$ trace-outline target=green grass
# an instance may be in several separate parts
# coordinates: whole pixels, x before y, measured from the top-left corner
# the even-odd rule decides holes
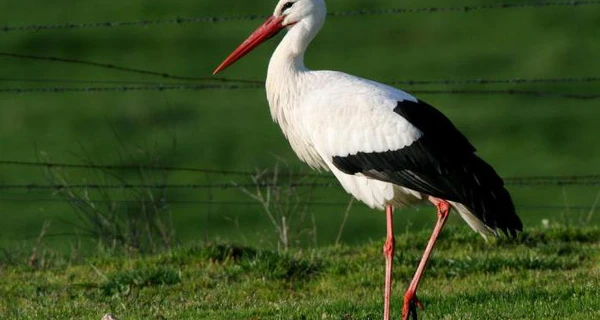
[[[153,149],[168,165],[241,170],[273,167],[276,157],[284,158],[292,168],[308,169],[298,161],[268,113],[264,90],[242,90],[234,91],[183,91],[77,94],[0,94],[0,160],[36,160],[40,157],[58,161],[108,163],[127,162],[144,150]],[[600,43],[597,39],[599,6],[479,11],[470,13],[386,15],[329,19],[307,54],[307,65],[312,68],[340,70],[380,81],[408,79],[530,78],[598,76]],[[479,149],[480,154],[504,176],[593,174],[600,172],[600,148],[594,147],[600,134],[598,102],[519,96],[471,96],[421,95],[423,99],[445,112]],[[260,22],[254,21],[136,27],[2,33],[3,50],[18,53],[89,60],[190,76],[209,76],[216,65]],[[101,1],[97,0],[40,2],[36,1],[8,0],[0,2],[0,22],[9,25],[49,23],[134,20],[271,12],[274,1],[165,1],[153,0]],[[273,237],[264,237],[273,231],[259,206],[173,204],[171,213],[181,242],[196,241],[201,237],[261,245]],[[57,198],[53,192],[0,191],[0,247],[31,244],[46,220],[52,222],[50,234],[76,234],[76,216],[69,204],[37,200]],[[598,195],[598,188],[514,188],[510,189],[526,226],[538,226],[541,220],[578,222],[588,215],[589,209],[570,209],[566,206],[591,206]],[[140,81],[160,81],[164,80],[111,70],[50,62],[0,58],[0,77]],[[342,217],[348,196],[337,187],[312,194],[314,201],[343,203],[334,207],[314,206],[310,208],[319,230],[319,245],[331,245]],[[383,217],[358,204],[350,215],[343,243],[361,243],[381,236]],[[263,79],[268,58],[277,42],[275,38],[223,74],[232,78]],[[450,6],[446,1],[349,0],[328,2],[330,11],[372,8]],[[171,190],[170,200],[226,202],[249,199],[237,191]],[[13,184],[46,183],[42,171],[26,167],[0,167],[0,183]],[[598,84],[466,86],[460,88],[482,89],[513,88],[580,93],[598,92]],[[168,183],[198,183],[245,182],[247,178],[209,176],[186,173],[169,174]],[[429,226],[434,217],[415,210],[405,210],[396,222],[400,228]],[[96,174],[85,170],[67,170],[69,183],[101,183]],[[79,239],[75,236],[55,237],[54,245],[68,247]],[[135,173],[117,172],[130,183],[140,182]],[[1,87],[45,86],[2,81]],[[480,4],[501,2],[494,0],[471,0],[463,4]],[[587,224],[599,224],[600,215],[594,213]],[[537,209],[530,206],[553,205],[553,209]],[[127,196],[116,192],[115,200]]]
[[[98,319],[108,311],[127,319],[376,319],[380,317],[383,262],[380,252],[385,218],[360,204],[353,207],[341,238],[342,247],[333,247],[349,196],[338,187],[312,191],[299,190],[301,197],[312,202],[334,202],[335,206],[311,205],[306,223],[292,226],[301,235],[287,254],[277,252],[277,235],[259,204],[231,205],[230,201],[251,201],[239,190],[168,190],[168,199],[182,202],[169,205],[177,243],[172,251],[157,256],[137,257],[135,248],[105,249],[84,235],[76,211],[55,192],[0,190],[0,319]],[[268,113],[264,90],[78,93],[74,94],[0,94],[0,160],[8,160],[113,163],[142,162],[149,152],[164,165],[250,171],[256,168],[271,168],[282,158],[293,171],[304,170]],[[600,69],[598,31],[600,6],[479,11],[468,13],[387,15],[329,19],[306,55],[309,68],[339,70],[380,81],[489,78],[541,78],[597,76]],[[423,319],[600,319],[598,207],[598,187],[510,187],[528,236],[516,244],[503,241],[486,244],[454,216],[423,282],[420,295],[427,308]],[[600,102],[541,97],[501,96],[418,95],[447,114],[502,176],[539,176],[599,174]],[[251,32],[259,21],[1,33],[3,51],[101,62],[193,77],[209,76],[216,65]],[[7,25],[79,23],[102,21],[129,21],[217,15],[262,14],[271,12],[274,1],[95,0],[42,2],[30,0],[1,0],[0,21]],[[159,79],[100,68],[0,57],[0,78],[164,81]],[[397,230],[411,230],[398,238],[394,313],[398,316],[400,298],[413,270],[435,216],[430,208],[400,210],[394,217]],[[441,1],[344,0],[327,2],[331,11],[377,8],[473,5],[505,2],[499,0]],[[570,84],[404,87],[409,92],[418,89],[518,89],[590,94],[599,92],[598,84]],[[264,79],[269,55],[276,45],[276,38],[222,74],[230,78]],[[0,166],[0,184],[47,183],[47,177],[41,169]],[[248,182],[249,177],[224,177],[181,172],[168,174],[166,182],[175,184]],[[59,173],[72,184],[107,182],[105,174],[88,170],[64,170]],[[139,172],[112,172],[129,183],[141,183]],[[0,80],[0,88],[47,86]],[[135,200],[135,193],[113,191],[110,199]],[[135,205],[122,204],[113,212],[135,214]],[[536,229],[543,225],[569,225],[569,229]],[[46,222],[50,223],[40,243],[37,239]],[[206,240],[220,245],[193,245]],[[202,201],[210,204],[188,204],[184,201]],[[91,199],[102,195],[91,191]]]
[[[377,319],[381,317],[382,300],[383,260],[380,251],[382,240],[359,246],[324,247],[319,249],[295,250],[285,253],[228,244],[187,245],[156,256],[104,256],[100,253],[91,256],[47,257],[44,266],[26,266],[27,255],[14,254],[12,261],[0,260],[0,316],[4,319],[100,319],[104,313],[112,313],[125,320],[145,319]],[[528,231],[515,241],[501,239],[487,243],[469,229],[451,227],[444,232],[427,271],[418,295],[427,308],[421,312],[422,319],[593,319],[600,317],[600,230],[596,228],[573,229],[560,227]],[[394,274],[394,318],[399,317],[401,298],[428,237],[428,232],[398,234]]]
[[[277,235],[259,204],[233,206],[227,202],[251,200],[238,190],[168,190],[168,199],[178,201],[204,201],[211,204],[170,204],[176,242],[171,252],[138,258],[133,247],[115,251],[101,247],[83,234],[77,213],[55,192],[0,190],[0,319],[98,319],[109,311],[124,319],[380,319],[382,304],[383,263],[380,251],[386,223],[383,215],[358,204],[353,207],[338,247],[333,247],[349,196],[338,187],[313,191],[309,201],[342,203],[335,206],[310,205],[306,224],[292,226],[302,235],[288,254],[277,252]],[[296,158],[268,112],[264,90],[79,93],[80,94],[0,94],[0,160],[27,160],[48,159],[60,162],[120,163],[143,158],[149,150],[166,165],[243,171],[273,167],[278,159],[284,159],[293,170],[308,170]],[[594,6],[480,11],[471,13],[388,15],[329,19],[305,59],[309,68],[339,70],[379,81],[490,78],[541,78],[598,76],[600,7]],[[509,188],[529,236],[515,244],[505,241],[486,244],[454,215],[428,270],[419,295],[426,307],[422,319],[600,319],[600,243],[597,187],[553,187]],[[546,176],[600,173],[599,124],[600,102],[521,96],[418,95],[447,114],[502,176]],[[226,23],[1,33],[2,51],[94,61],[194,77],[209,76],[218,63],[252,31],[260,21],[238,21]],[[55,1],[5,0],[0,2],[0,21],[7,25],[74,22],[121,21],[272,12],[273,1],[59,0]],[[394,293],[394,318],[399,318],[400,300],[420,255],[435,215],[430,208],[400,210],[395,216],[396,229],[407,232],[398,237]],[[99,68],[0,57],[0,77],[137,81],[164,80]],[[328,2],[330,11],[376,8],[446,6],[505,2],[498,0],[441,1],[346,0]],[[409,92],[418,89],[517,89],[589,94],[600,91],[596,84],[571,84],[404,87]],[[222,74],[230,78],[264,79],[268,58],[277,43],[276,38]],[[0,184],[48,183],[43,171],[26,167],[0,167]],[[180,172],[167,175],[168,184],[248,182],[249,177],[224,177]],[[71,183],[104,183],[104,174],[87,170],[63,170],[61,174]],[[120,171],[114,174],[130,183],[140,183],[139,173]],[[44,85],[0,81],[0,88]],[[131,194],[116,190],[110,198],[132,200]],[[546,219],[549,226],[568,225],[568,229],[539,229]],[[36,242],[45,222],[51,222],[41,243]],[[123,204],[118,213],[135,211]],[[205,240],[219,245],[193,245]],[[304,200],[309,191],[300,190]]]

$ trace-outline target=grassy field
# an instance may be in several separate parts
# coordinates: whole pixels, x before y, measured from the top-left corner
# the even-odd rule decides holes
[[[281,181],[283,185],[298,182],[333,183],[327,187],[277,189],[271,207],[289,220],[291,249],[286,252],[263,206],[239,188],[175,188],[162,191],[144,189],[68,189],[62,190],[0,189],[0,319],[99,319],[107,312],[124,319],[380,319],[382,305],[384,216],[357,203],[348,208],[349,197],[332,181],[306,177],[307,168],[298,161],[269,114],[263,89],[50,93],[12,93],[3,89],[62,87],[113,87],[128,83],[175,84],[183,82],[85,65],[8,57],[2,52],[92,61],[192,77],[210,77],[213,68],[261,22],[236,20],[218,22],[0,32],[0,161],[39,161],[106,164],[144,164],[241,171],[278,167],[280,173],[300,173],[300,178]],[[600,5],[569,7],[487,10],[464,13],[432,13],[331,17],[306,56],[309,68],[339,70],[380,81],[600,77]],[[419,294],[426,307],[422,319],[600,319],[600,188],[593,186],[509,186],[526,230],[518,241],[495,240],[487,244],[454,215],[434,255]],[[573,100],[554,96],[419,94],[424,99],[447,114],[502,176],[566,176],[600,174],[600,100]],[[270,13],[275,1],[97,0],[68,1],[4,0],[0,2],[0,26],[128,21]],[[250,175],[212,175],[195,172],[149,172],[145,170],[93,170],[0,165],[0,185],[149,183],[230,185],[252,183]],[[399,318],[401,297],[436,218],[431,208],[417,207],[396,213],[397,246],[394,317]],[[579,94],[598,94],[598,82],[567,83],[403,86],[409,92],[426,89],[525,90]],[[441,1],[344,0],[328,2],[330,11],[393,8],[449,7],[501,3],[497,0]],[[275,38],[222,75],[231,78],[264,80],[269,55],[278,42]]]
[[[285,253],[228,244],[189,245],[152,257],[101,255],[84,257],[77,252],[68,257],[56,256],[40,249],[30,266],[0,260],[0,319],[99,319],[107,312],[124,319],[377,319],[381,317],[382,307],[383,261],[380,251],[382,240],[358,246],[332,246],[307,250],[295,250]],[[501,240],[487,243],[477,235],[464,228],[450,228],[445,231],[426,273],[418,295],[425,306],[420,319],[596,319],[600,317],[600,230],[596,228],[578,228],[551,227],[526,232],[516,241]],[[393,315],[397,320],[401,307],[401,299],[428,237],[426,232],[400,234],[397,238]],[[21,253],[14,252],[13,258],[17,259]]]
[[[202,168],[251,171],[255,168],[271,168],[282,158],[292,170],[307,170],[294,156],[278,128],[270,122],[263,89],[234,90],[141,92],[0,94],[0,160],[35,161],[45,159],[77,163],[84,161],[107,164],[154,161],[161,164]],[[444,13],[341,17],[331,18],[308,52],[307,63],[310,68],[340,70],[381,81],[446,79],[586,77],[600,70],[598,32],[599,6],[523,9],[486,10],[467,13]],[[600,134],[598,101],[526,96],[426,95],[419,96],[447,113],[478,148],[481,155],[492,163],[503,176],[533,176],[591,174],[600,172],[600,148],[595,147]],[[1,34],[4,51],[23,54],[88,60],[187,76],[208,77],[214,68],[260,21],[232,21],[217,23],[162,24],[144,27],[95,28],[5,32]],[[220,1],[161,1],[155,0],[52,2],[6,0],[0,4],[0,20],[7,26],[115,21],[131,21],[187,17],[270,13],[274,2]],[[276,239],[269,221],[258,204],[232,204],[231,201],[252,201],[239,190],[170,190],[168,200],[178,240],[183,243],[204,238],[273,247]],[[78,238],[78,219],[71,206],[56,191],[0,190],[0,245],[4,247],[32,245],[45,222],[50,222],[48,243],[68,249]],[[111,86],[99,83],[63,83],[55,80],[172,82],[164,79],[94,67],[54,62],[4,57],[0,57],[0,85],[4,88],[35,88],[51,86]],[[541,221],[598,224],[600,217],[592,210],[599,191],[597,187],[548,187],[510,187],[526,227],[539,226]],[[311,205],[308,210],[319,233],[318,246],[334,242],[349,197],[336,187],[311,191],[310,202],[331,203]],[[352,245],[382,237],[383,217],[360,205],[353,206],[341,241]],[[597,92],[597,83],[522,85],[406,86],[407,91],[422,89],[515,89],[586,94]],[[277,40],[265,45],[223,75],[231,78],[264,79],[268,58]],[[0,184],[47,184],[47,176],[39,168],[1,166]],[[247,183],[249,177],[213,176],[181,172],[167,174],[167,183]],[[397,215],[399,228],[421,229],[432,224],[434,215],[411,209]],[[395,0],[329,2],[330,11],[399,7]],[[116,182],[90,170],[64,170],[60,173],[69,184]],[[475,0],[464,3],[402,1],[402,7],[448,6],[497,3],[493,1]],[[129,183],[140,183],[139,173],[124,171],[113,173]],[[132,200],[132,196],[118,190],[111,193],[110,200]],[[90,198],[101,197],[92,190]],[[127,211],[127,204],[115,202]],[[50,80],[41,83],[23,80]]]

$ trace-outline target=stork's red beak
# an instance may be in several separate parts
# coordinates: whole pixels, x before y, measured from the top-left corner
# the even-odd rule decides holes
[[[282,25],[284,17],[279,17],[271,16],[259,27],[236,49],[217,67],[213,73],[214,76],[243,57],[262,43],[274,36],[286,26]]]

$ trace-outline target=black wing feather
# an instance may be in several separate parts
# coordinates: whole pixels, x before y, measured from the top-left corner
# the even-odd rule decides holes
[[[510,195],[504,187],[504,183],[492,167],[475,154],[476,150],[468,140],[452,123],[448,118],[435,108],[423,102],[400,101],[394,111],[406,119],[423,132],[423,136],[410,145],[402,149],[376,153],[360,153],[332,158],[334,165],[345,173],[352,174],[361,173],[372,178],[393,183],[437,198],[462,203],[487,226],[495,230],[500,228],[505,234],[513,235],[522,230],[522,223],[517,215]]]

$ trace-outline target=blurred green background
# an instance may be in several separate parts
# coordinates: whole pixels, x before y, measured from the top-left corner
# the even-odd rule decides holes
[[[56,162],[114,164],[146,159],[149,152],[163,164],[187,167],[251,171],[257,168],[271,168],[283,161],[292,171],[309,171],[296,158],[269,113],[263,89],[234,90],[109,92],[105,93],[0,93],[0,160],[51,160]],[[583,6],[473,11],[469,13],[430,13],[331,17],[305,57],[308,68],[338,70],[379,81],[457,79],[552,78],[600,76],[600,6]],[[550,97],[503,95],[423,95],[419,96],[447,114],[502,176],[547,176],[596,174],[600,172],[600,100],[578,100]],[[94,61],[191,77],[210,77],[212,71],[261,21],[239,21],[212,23],[163,24],[147,26],[0,32],[3,52]],[[272,13],[275,1],[211,1],[105,0],[57,1],[5,0],[0,3],[0,21],[7,26],[142,20]],[[218,240],[273,246],[277,235],[260,206],[238,189],[225,190],[170,190],[169,200],[193,202],[171,204],[172,217],[179,241]],[[0,190],[0,247],[27,245],[36,239],[45,221],[52,222],[48,230],[50,245],[67,247],[77,240],[78,219],[71,206],[54,191]],[[539,226],[545,218],[551,223],[599,224],[600,214],[591,210],[600,192],[598,187],[546,187],[510,187],[525,226]],[[83,65],[0,57],[0,88],[29,88],[53,86],[111,86],[102,84],[31,83],[13,79],[60,79],[106,81],[152,81],[170,83],[167,79]],[[307,201],[330,204],[308,206],[309,219],[299,229],[313,230],[300,245],[329,245],[336,238],[349,198],[339,187],[300,192]],[[347,243],[359,243],[384,237],[384,216],[357,203],[352,209],[341,240]],[[497,1],[474,0],[457,2],[439,1],[344,0],[328,2],[329,10],[441,7],[501,3]],[[563,84],[423,86],[402,88],[407,91],[425,89],[515,89],[584,94],[599,93],[598,83]],[[265,77],[268,60],[281,34],[223,73],[224,77],[261,80]],[[47,175],[39,168],[0,165],[0,184],[47,184]],[[250,178],[173,172],[166,177],[168,183],[180,184],[247,183]],[[396,215],[397,230],[429,228],[435,218],[432,208],[404,210]],[[71,183],[105,183],[104,176],[90,170],[60,170],[60,174]],[[140,182],[138,173],[115,172],[129,183]],[[128,197],[117,190],[110,193],[115,200]]]

